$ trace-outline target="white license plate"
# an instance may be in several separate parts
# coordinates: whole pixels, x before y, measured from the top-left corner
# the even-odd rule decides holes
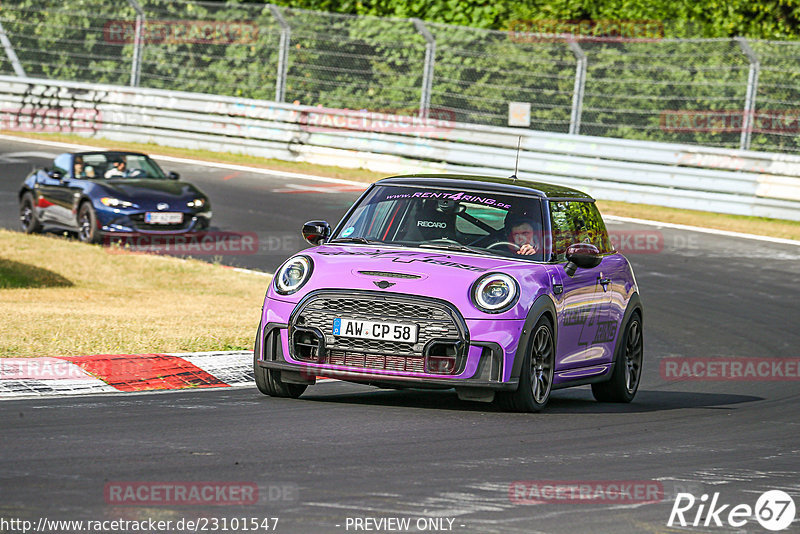
[[[183,213],[177,212],[145,212],[145,222],[151,224],[181,224],[183,221]]]
[[[380,322],[343,318],[335,318],[333,322],[333,336],[413,343],[416,343],[418,335],[418,325],[406,323]]]

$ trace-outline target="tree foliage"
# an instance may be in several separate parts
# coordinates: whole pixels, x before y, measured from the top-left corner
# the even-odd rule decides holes
[[[274,3],[290,7],[350,14],[408,18],[417,17],[427,21],[499,30],[508,30],[512,22],[519,20],[655,20],[663,23],[668,37],[726,37],[741,36],[758,39],[800,39],[800,0],[707,0],[700,2],[689,0],[531,0],[494,2],[487,0],[374,0],[370,1],[336,0],[278,0]]]

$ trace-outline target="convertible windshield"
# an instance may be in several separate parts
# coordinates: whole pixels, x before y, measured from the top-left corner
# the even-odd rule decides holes
[[[541,200],[535,197],[458,189],[387,185],[375,187],[357,206],[346,221],[342,223],[331,241],[369,244],[380,243],[455,251],[497,255],[543,261]]]
[[[104,152],[102,153],[88,153],[76,156],[76,167],[75,171],[81,178],[116,179],[140,179],[144,178],[157,179],[165,179],[166,175],[156,163],[146,155],[138,154]],[[77,165],[82,163],[82,168]]]

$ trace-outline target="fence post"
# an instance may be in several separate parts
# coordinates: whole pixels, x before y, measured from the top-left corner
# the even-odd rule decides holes
[[[15,73],[19,77],[26,77],[26,74],[20,62],[10,41],[7,36],[1,22],[0,25],[0,41],[10,62]]]
[[[288,70],[288,53],[291,36],[291,28],[278,7],[274,5],[268,5],[273,16],[278,22],[281,28],[280,38],[275,97],[275,102],[284,102],[285,98],[285,94],[286,78]]]
[[[577,136],[580,132],[580,126],[582,114],[582,109],[585,86],[585,82],[587,67],[587,59],[586,55],[578,43],[572,39],[568,39],[568,44],[576,59],[576,69],[573,93],[572,105],[569,129],[569,134]]]
[[[436,44],[435,39],[431,32],[428,30],[423,21],[417,18],[413,18],[412,20],[418,32],[422,35],[426,42],[420,103],[419,117],[424,119],[428,117],[430,107],[432,86],[435,61],[435,48]]]
[[[142,61],[143,38],[142,38],[145,15],[141,7],[136,0],[127,0],[136,13],[134,46],[131,70],[131,74],[130,87],[138,87],[140,82],[141,65]]]
[[[740,150],[749,150],[751,141],[757,89],[760,67],[758,57],[744,37],[735,37],[742,51],[747,57],[750,64],[749,69],[743,114],[742,130],[740,140]]]

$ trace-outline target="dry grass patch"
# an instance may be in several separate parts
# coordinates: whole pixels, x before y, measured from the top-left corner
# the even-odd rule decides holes
[[[148,255],[109,253],[108,249],[47,236],[30,236],[0,229],[0,356],[45,356],[118,353],[167,352],[251,349],[265,292],[269,278],[230,270],[196,260],[186,260]]]

